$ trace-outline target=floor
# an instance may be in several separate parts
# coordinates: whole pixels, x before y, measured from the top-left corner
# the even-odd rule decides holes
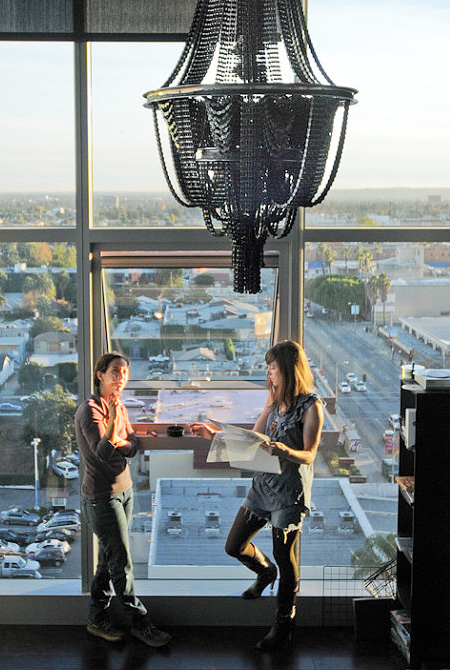
[[[293,649],[289,652],[268,653],[256,650],[254,645],[267,630],[256,628],[204,628],[180,627],[169,629],[174,637],[168,648],[150,649],[135,639],[113,644],[88,635],[83,627],[71,627],[5,626],[0,631],[0,669],[5,670],[223,670],[272,670],[278,668],[285,670],[406,670],[408,664],[389,642],[356,643],[352,628],[296,628]]]

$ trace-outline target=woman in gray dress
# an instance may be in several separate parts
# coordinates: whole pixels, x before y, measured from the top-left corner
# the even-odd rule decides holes
[[[261,443],[260,447],[279,458],[281,474],[255,473],[251,487],[236,516],[225,545],[226,552],[240,561],[257,575],[255,582],[241,596],[246,599],[257,599],[269,584],[274,584],[279,570],[279,585],[277,597],[277,610],[274,624],[266,636],[256,646],[263,650],[277,649],[291,642],[296,609],[296,600],[299,584],[299,571],[296,547],[304,516],[310,507],[313,467],[320,439],[323,422],[323,408],[320,399],[313,393],[314,379],[304,351],[295,341],[283,341],[272,347],[266,354],[268,385],[268,397],[264,408],[253,429],[270,437],[270,444]],[[273,554],[278,569],[252,541],[257,532],[268,523],[272,526]],[[213,426],[194,424],[190,430],[196,434],[210,437],[215,431]]]

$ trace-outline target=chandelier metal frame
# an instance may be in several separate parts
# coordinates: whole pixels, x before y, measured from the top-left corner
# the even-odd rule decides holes
[[[187,207],[201,207],[207,229],[215,236],[225,235],[231,239],[235,292],[260,292],[260,270],[264,265],[264,243],[269,235],[278,238],[286,236],[293,227],[298,207],[312,207],[322,202],[330,190],[338,170],[344,144],[349,106],[354,103],[355,89],[335,85],[325,72],[318,59],[308,32],[301,0],[197,0],[193,22],[182,54],[171,75],[161,89],[145,93],[145,107],[153,109],[155,131],[162,167],[169,189],[178,202]],[[158,111],[162,113],[168,129],[170,151],[181,194],[176,189],[170,177],[160,135]],[[327,161],[338,108],[343,110],[334,159]],[[296,83],[283,83],[282,53]],[[214,82],[208,81],[214,70]]]

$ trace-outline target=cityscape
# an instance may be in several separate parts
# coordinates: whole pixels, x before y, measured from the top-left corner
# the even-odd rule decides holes
[[[222,547],[232,509],[249,483],[248,474],[238,470],[205,468],[205,446],[186,438],[169,440],[165,428],[209,418],[252,426],[265,401],[265,352],[270,344],[276,305],[277,269],[263,269],[261,294],[235,295],[229,268],[150,267],[104,269],[105,318],[111,346],[131,356],[131,382],[123,401],[143,441],[142,456],[135,462],[136,512],[132,535],[138,575],[149,578],[156,566],[173,562],[172,542],[183,542],[183,561],[190,565],[229,564]],[[410,362],[430,368],[446,368],[450,351],[450,243],[362,243],[356,242],[307,243],[305,251],[304,344],[320,395],[326,402],[324,436],[315,466],[316,483],[311,514],[305,522],[303,561],[305,569],[337,560],[343,565],[389,557],[373,546],[375,537],[391,538],[394,552],[397,490],[395,483],[401,365]],[[39,511],[39,523],[52,523],[51,511],[61,507],[73,510],[71,548],[58,563],[42,567],[41,576],[77,577],[80,573],[79,522],[79,462],[71,424],[78,401],[77,354],[76,253],[68,243],[0,243],[0,429],[3,436],[0,496],[0,550],[10,553],[14,535],[22,555],[32,543],[31,523],[26,535],[19,522],[7,530],[7,515],[13,509]],[[412,190],[408,198],[378,200],[337,197],[306,216],[307,226],[354,226],[356,241],[359,227],[448,225],[450,208],[445,189],[416,199]],[[166,196],[109,195],[94,198],[95,226],[202,225],[201,214],[185,211]],[[13,195],[0,197],[0,227],[71,227],[76,219],[73,195]],[[190,483],[190,491],[173,498],[177,479]],[[210,551],[207,557],[199,550],[198,538],[208,537]],[[35,418],[43,414],[53,418],[44,426]]]

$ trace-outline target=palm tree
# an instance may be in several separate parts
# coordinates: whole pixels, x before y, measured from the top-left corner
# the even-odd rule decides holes
[[[326,244],[327,243],[321,242],[318,246],[319,255],[322,267],[322,273],[324,276],[325,272],[325,261],[326,253],[328,248]]]
[[[391,279],[387,274],[383,272],[378,276],[377,281],[378,286],[383,307],[383,326],[385,326],[385,305],[391,285]]]
[[[351,247],[346,246],[342,248],[341,252],[344,259],[345,265],[345,274],[349,273],[348,272],[348,261],[352,255],[352,251]]]
[[[371,305],[371,324],[373,328],[375,324],[375,306],[377,298],[379,294],[379,290],[378,275],[372,275],[369,279],[366,286],[366,290],[368,294]]]
[[[374,262],[372,253],[369,249],[365,249],[362,247],[358,247],[358,255],[357,257],[359,265],[360,273],[364,275],[364,282],[366,286],[368,281],[369,275],[373,273],[374,267]],[[367,290],[365,293],[365,312],[367,312]]]
[[[328,272],[331,276],[331,266],[334,260],[336,255],[335,251],[331,248],[330,247],[326,247],[325,252],[325,261],[328,268]]]

